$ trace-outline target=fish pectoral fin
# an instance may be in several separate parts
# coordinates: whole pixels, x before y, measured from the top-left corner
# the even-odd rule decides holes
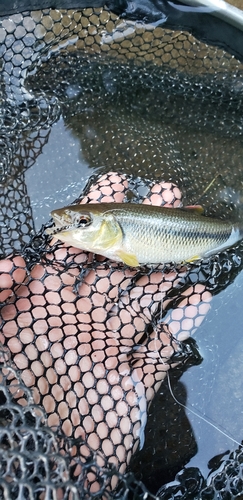
[[[195,256],[194,256],[188,259],[186,259],[185,263],[192,263],[201,259],[202,258],[198,255],[197,255]]]
[[[139,265],[138,259],[137,258],[135,254],[130,254],[122,250],[118,250],[117,252],[116,250],[116,255],[127,265],[133,267],[138,267]]]
[[[115,217],[109,216],[109,219],[108,217],[102,222],[100,230],[98,236],[95,241],[96,250],[97,249],[101,248],[99,249],[105,250],[117,245],[117,244],[122,242],[123,236],[122,231],[120,226],[114,218]]]

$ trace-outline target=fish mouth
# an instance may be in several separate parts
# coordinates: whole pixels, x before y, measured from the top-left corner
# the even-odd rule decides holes
[[[52,228],[50,228],[46,229],[46,233],[53,236],[57,234],[59,234],[65,231],[69,231],[76,228],[76,226],[68,225],[70,226],[58,226],[60,227],[55,226]]]
[[[63,220],[63,217],[55,213],[56,214],[52,214],[53,221],[55,225],[53,227],[46,229],[46,233],[49,235],[53,235],[53,236],[60,233],[64,231],[69,231],[76,228],[77,226],[73,224],[65,224],[65,220]]]

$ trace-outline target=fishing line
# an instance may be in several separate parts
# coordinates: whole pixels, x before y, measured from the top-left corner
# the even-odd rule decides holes
[[[214,423],[209,420],[206,416],[195,410],[189,405],[188,406],[178,400],[174,394],[172,389],[171,382],[168,370],[167,373],[167,377],[169,390],[172,397],[177,404],[182,407],[186,410],[190,412],[194,415],[199,419],[203,421],[217,431],[227,438],[231,441],[239,446],[242,446],[242,443],[241,443],[227,433],[227,431],[221,428]],[[162,357],[158,351],[157,351],[162,364],[166,364],[165,360]],[[159,330],[155,329],[157,335],[154,337],[157,337],[156,340],[159,340],[158,333],[158,331]],[[161,302],[161,309],[160,313],[162,318],[162,311],[163,307]]]
[[[242,444],[232,437],[224,430],[212,422],[202,414],[196,411],[190,406],[185,405],[176,398],[172,390],[172,388],[169,374],[167,371],[168,385],[171,395],[176,403],[181,406],[186,410],[187,410],[193,414],[198,418],[206,423],[230,440],[236,444],[240,446],[242,446]]]
[[[217,173],[215,176],[205,188],[198,198],[196,202],[194,202],[194,205],[199,205],[199,199],[200,201],[203,197],[210,189],[218,178],[219,177],[223,178],[222,177],[220,173]]]

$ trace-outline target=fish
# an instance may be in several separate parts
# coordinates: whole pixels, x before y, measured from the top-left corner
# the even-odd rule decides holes
[[[74,247],[106,257],[114,261],[121,262],[132,267],[137,267],[141,265],[176,264],[191,263],[211,256],[233,246],[243,238],[243,230],[237,223],[205,216],[194,208],[187,209],[162,207],[144,204],[124,203],[93,203],[87,204],[72,205],[54,210],[50,213],[56,226],[48,231],[52,235]]]

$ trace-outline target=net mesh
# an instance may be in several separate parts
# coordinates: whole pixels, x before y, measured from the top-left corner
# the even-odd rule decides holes
[[[55,432],[46,425],[46,416],[39,406],[34,404],[32,394],[23,383],[9,360],[7,351],[2,349],[1,353],[2,363],[2,373],[0,386],[1,408],[1,429],[0,433],[1,467],[0,494],[2,498],[10,499],[39,498],[62,498],[66,499],[95,498],[128,498],[129,491],[142,498],[146,491],[142,483],[136,482],[131,474],[120,475],[116,468],[108,465],[102,467],[98,465],[99,452],[95,452],[86,444],[86,453],[83,457],[79,452],[80,447],[85,445],[82,439],[69,438],[61,433]],[[99,494],[92,493],[85,485],[91,472],[99,481]],[[111,479],[115,477],[120,481],[119,492],[113,495],[109,487]],[[15,399],[18,392],[22,399],[21,406],[17,404]],[[11,391],[8,389],[11,382]],[[69,454],[72,448],[72,456]]]
[[[210,128],[226,143],[225,156],[216,164],[224,166],[224,178],[232,188],[228,193],[227,208],[232,210],[239,181],[239,160],[241,156],[242,114],[242,63],[225,51],[199,42],[188,33],[124,20],[105,9],[86,9],[81,12],[46,9],[14,15],[1,20],[0,34],[2,63],[1,90],[4,101],[1,107],[1,206],[2,256],[15,252],[1,263],[1,341],[8,351],[2,351],[1,408],[0,434],[1,446],[1,498],[11,499],[18,498],[155,498],[133,475],[125,472],[136,449],[143,444],[148,408],[170,368],[198,362],[198,355],[189,337],[200,325],[209,308],[211,297],[232,282],[242,267],[242,246],[219,255],[209,261],[188,267],[132,270],[52,241],[45,231],[48,225],[35,235],[30,205],[24,177],[25,170],[35,162],[47,142],[52,124],[62,115],[77,134],[83,127],[83,148],[92,167],[106,164],[107,173],[92,179],[80,199],[86,202],[130,201],[181,206],[181,193],[172,179],[184,187],[186,182],[175,139],[171,145],[171,131],[163,137],[163,148],[158,148],[154,129],[159,122],[153,123],[153,131],[146,129],[151,148],[139,129],[135,129],[137,149],[129,140],[128,120],[115,124],[110,110],[121,102],[130,109],[135,92],[144,98],[137,119],[146,114],[147,97],[160,90],[160,100],[167,112],[164,121],[165,128],[175,116],[175,127],[194,126],[196,116],[200,117],[197,132],[197,145],[208,158],[210,152],[203,128]],[[168,485],[157,494],[159,498],[234,498],[241,492],[241,449],[230,455],[223,463],[223,472],[214,471],[206,483],[198,471],[189,469],[177,477],[178,485]],[[200,171],[196,150],[189,154],[185,147],[184,152],[190,168],[186,195],[191,199],[194,162]],[[205,198],[213,213],[221,207],[214,190]],[[169,164],[166,182],[160,183],[161,154],[163,163]],[[144,152],[155,164],[154,181],[150,180],[150,165],[144,157]],[[198,182],[198,193],[209,179],[203,170],[204,177]],[[131,169],[139,166],[142,177],[130,176]],[[74,118],[79,112],[85,119],[85,126]],[[104,97],[107,105],[105,118],[101,111]],[[185,113],[177,114],[178,102],[184,107]],[[111,144],[116,151],[116,158],[109,153]],[[117,169],[125,173],[109,172],[111,165]],[[188,96],[192,107],[188,117]],[[103,123],[110,124],[104,135]],[[144,149],[136,153],[144,140]],[[210,106],[217,102],[217,112]],[[150,114],[154,106],[149,99]]]

